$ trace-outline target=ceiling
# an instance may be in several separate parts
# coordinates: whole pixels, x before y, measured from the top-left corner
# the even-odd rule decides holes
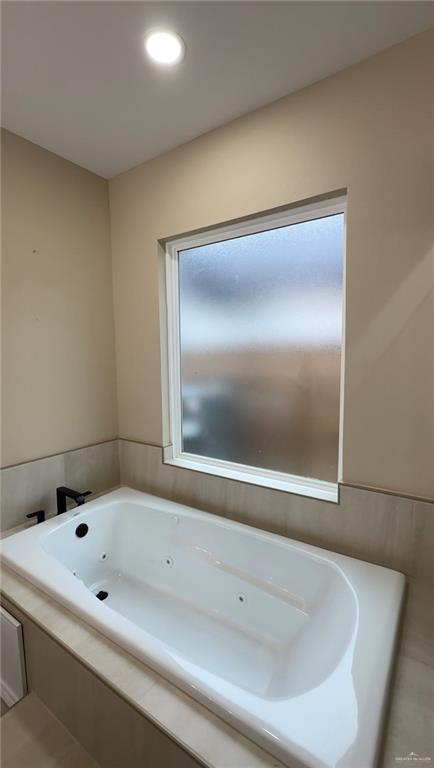
[[[8,0],[2,4],[2,126],[94,172],[108,178],[245,113],[329,75],[431,26],[433,4],[420,2],[327,2],[133,2],[79,1],[48,2]],[[148,29],[161,25],[179,32],[187,46],[186,60],[176,68],[163,69],[151,64],[143,54],[143,35]]]

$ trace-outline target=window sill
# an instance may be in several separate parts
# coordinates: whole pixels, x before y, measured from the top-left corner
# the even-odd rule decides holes
[[[183,453],[177,456],[173,456],[172,446],[167,446],[163,451],[163,463],[181,468],[208,474],[289,493],[300,495],[335,503],[339,502],[339,485],[336,483],[277,472],[244,465],[234,464],[220,460]]]

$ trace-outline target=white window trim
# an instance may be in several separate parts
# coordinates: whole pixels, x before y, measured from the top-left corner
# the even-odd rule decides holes
[[[167,318],[168,407],[170,443],[163,448],[163,461],[167,464],[248,483],[337,503],[339,496],[339,482],[341,478],[342,456],[343,390],[343,362],[345,331],[345,241],[343,256],[343,303],[340,391],[340,408],[338,477],[336,483],[254,467],[212,458],[199,456],[182,451],[181,363],[180,358],[178,257],[179,251],[229,239],[341,213],[346,217],[346,197],[339,197],[268,215],[260,216],[241,222],[171,240],[166,242],[165,268]]]

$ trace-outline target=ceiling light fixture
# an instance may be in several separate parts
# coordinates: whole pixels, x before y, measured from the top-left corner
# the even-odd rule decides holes
[[[159,64],[169,66],[179,63],[183,58],[185,54],[185,45],[181,37],[175,33],[167,31],[156,31],[148,34],[145,38],[145,48],[146,52],[151,59]]]

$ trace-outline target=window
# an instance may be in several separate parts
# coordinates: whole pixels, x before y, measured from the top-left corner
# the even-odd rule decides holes
[[[165,451],[165,461],[201,471],[337,502],[338,479],[345,201],[340,199],[262,217],[169,242],[166,248],[169,386],[171,445]]]

